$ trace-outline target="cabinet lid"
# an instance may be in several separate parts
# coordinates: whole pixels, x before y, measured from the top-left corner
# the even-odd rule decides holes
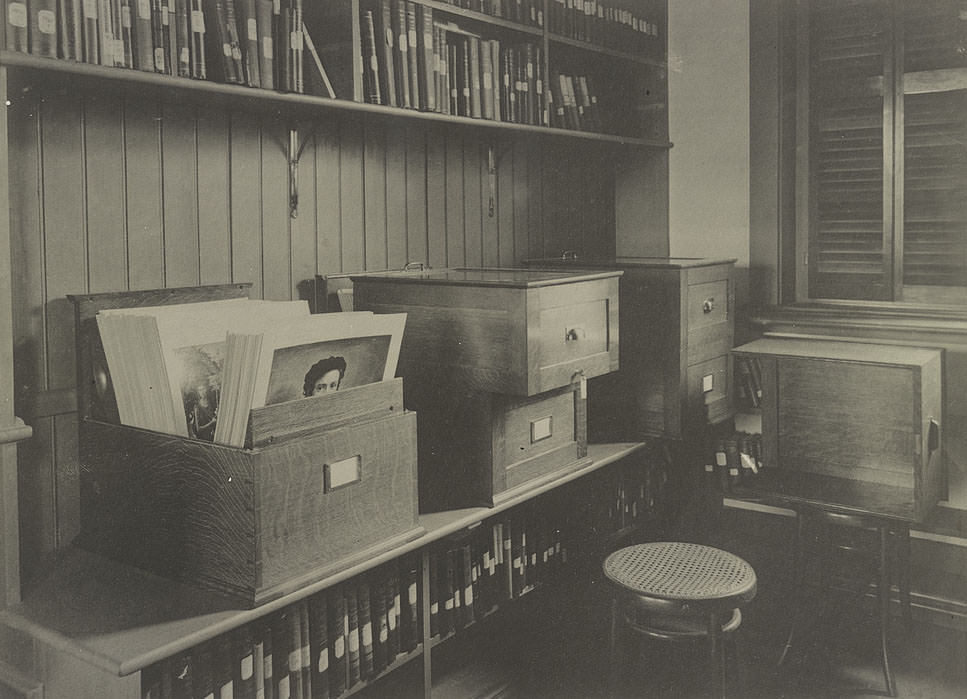
[[[735,263],[737,258],[702,258],[680,257],[642,256],[600,256],[584,257],[567,255],[559,257],[525,259],[522,263],[527,266],[553,266],[558,267],[565,266],[597,268],[601,267],[616,268],[632,268],[637,267],[661,269],[678,269],[693,268]]]
[[[618,277],[623,273],[619,270],[597,271],[579,270],[571,272],[509,268],[447,268],[386,273],[375,275],[362,274],[351,276],[354,283],[361,281],[383,283],[402,283],[521,288],[531,288]]]
[[[930,348],[857,342],[853,341],[795,339],[791,338],[762,338],[732,349],[733,353],[841,361],[845,361],[895,365],[920,366],[935,360],[941,356],[942,350]]]

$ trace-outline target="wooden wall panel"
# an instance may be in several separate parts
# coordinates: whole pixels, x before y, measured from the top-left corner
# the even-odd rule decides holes
[[[608,164],[601,158],[575,178],[563,170],[574,165],[543,141],[505,135],[479,134],[463,127],[393,123],[363,124],[358,118],[326,119],[308,136],[298,170],[300,200],[297,218],[289,218],[288,128],[284,122],[202,108],[111,99],[82,101],[51,97],[35,105],[17,104],[11,108],[11,182],[15,319],[15,370],[18,386],[26,386],[24,404],[39,406],[22,412],[36,432],[20,449],[21,520],[25,578],[28,582],[43,555],[67,543],[79,528],[77,430],[74,408],[74,351],[72,310],[64,295],[83,291],[187,285],[233,281],[251,282],[253,298],[309,298],[308,286],[315,274],[402,267],[406,262],[427,262],[433,266],[509,266],[534,253],[552,252],[591,220],[591,236],[609,225]],[[494,212],[490,212],[491,182],[487,149],[494,151]],[[581,218],[585,204],[602,208]]]
[[[208,284],[227,283],[232,281],[230,183],[229,117],[225,112],[199,108],[197,120],[198,214],[198,259],[199,283]]]
[[[158,103],[129,100],[125,105],[124,134],[124,162],[127,221],[127,258],[128,286],[133,289],[150,289],[164,286],[164,248],[161,173],[161,107]]]
[[[125,162],[123,151],[123,105],[119,100],[91,99],[86,104],[83,135],[84,141],[84,167],[87,174],[87,200],[97,203],[87,210],[87,258],[90,291],[98,292],[127,287],[126,240]],[[84,208],[85,194],[80,188],[84,181],[75,167],[65,163],[63,173],[72,179],[71,186],[65,191],[59,188],[67,183],[58,183],[57,196],[60,200],[56,207],[46,207],[63,215],[56,223],[64,227],[64,234],[82,239],[83,231],[78,228]],[[84,291],[83,284],[74,290]],[[59,157],[57,151],[49,157]],[[70,198],[70,203],[64,201],[65,196]]]
[[[377,121],[367,121],[365,125],[364,156],[364,198],[365,202],[364,217],[365,233],[364,237],[365,269],[379,270],[387,268],[387,230],[386,185],[386,133],[382,123]]]
[[[427,235],[427,184],[426,133],[423,129],[414,125],[406,125],[406,209],[408,262],[429,262]]]
[[[334,273],[342,271],[340,248],[339,187],[340,181],[338,124],[331,122],[319,126],[314,137],[315,155],[315,207],[318,224],[317,234],[317,265],[319,273]],[[307,155],[303,157],[308,161],[312,159]]]
[[[363,156],[363,130],[359,121],[347,120],[340,125],[340,151],[339,172],[340,176],[339,199],[339,212],[341,236],[341,271],[351,272],[365,269],[364,232]]]
[[[427,261],[432,268],[447,267],[447,242],[446,181],[447,177],[446,164],[447,141],[446,128],[435,125],[427,128],[426,147],[426,197],[425,201],[426,213],[426,236],[428,248]]]
[[[262,298],[273,300],[290,300],[292,287],[291,272],[291,240],[288,174],[289,131],[279,122],[267,122],[263,125],[260,154],[261,187],[257,196],[261,202]]]
[[[171,287],[195,285],[199,283],[199,251],[198,228],[199,188],[197,172],[196,127],[194,109],[177,105],[164,105],[162,119],[162,132],[164,225],[165,285]]]
[[[262,272],[262,235],[263,225],[262,202],[262,140],[260,124],[234,114],[231,121],[230,159],[231,163],[230,195],[231,199],[231,282],[251,283],[251,297],[260,299],[263,295]]]
[[[386,151],[385,164],[386,210],[387,268],[399,269],[409,262],[407,247],[406,189],[407,185],[406,158],[406,128],[398,123],[387,126],[385,143]]]
[[[465,208],[467,196],[464,180],[464,165],[463,138],[461,133],[455,130],[450,130],[442,142],[446,149],[444,173],[445,181],[445,196],[443,200],[445,216],[445,246],[446,256],[444,264],[451,267],[465,266],[466,260],[466,231]],[[435,246],[435,241],[431,240],[431,246]]]
[[[473,134],[468,133],[463,141],[463,173],[462,193],[464,212],[464,236],[465,248],[462,264],[471,267],[482,267],[482,211],[486,204],[485,194],[481,189],[481,172],[480,155],[482,144]]]

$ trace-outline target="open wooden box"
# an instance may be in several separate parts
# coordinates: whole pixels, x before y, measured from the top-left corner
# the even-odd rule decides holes
[[[246,449],[238,449],[118,424],[117,410],[95,320],[99,309],[181,303],[248,296],[248,285],[217,286],[73,296],[77,327],[81,478],[81,533],[76,541],[82,547],[171,578],[230,595],[249,606],[262,604],[422,535],[418,522],[416,413],[404,411],[401,378],[340,391],[319,400],[291,401],[251,411]]]
[[[734,361],[756,362],[761,379],[761,420],[763,469],[750,479],[749,489],[770,492],[786,500],[888,517],[910,522],[922,522],[942,497],[944,489],[942,424],[943,392],[943,350],[845,341],[763,338],[732,350]]]

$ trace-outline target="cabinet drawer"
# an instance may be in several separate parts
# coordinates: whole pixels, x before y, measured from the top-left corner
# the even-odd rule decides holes
[[[722,355],[707,361],[696,364],[688,368],[687,383],[688,398],[689,404],[693,407],[701,405],[711,405],[719,400],[727,398],[729,393],[728,366],[728,355]]]
[[[687,289],[687,314],[689,331],[702,327],[726,322],[728,318],[728,281],[724,279],[699,284],[689,285]]]
[[[719,356],[728,354],[733,342],[731,323],[726,322],[712,324],[706,324],[699,327],[689,329],[687,334],[686,359],[686,366],[690,366],[707,361]]]

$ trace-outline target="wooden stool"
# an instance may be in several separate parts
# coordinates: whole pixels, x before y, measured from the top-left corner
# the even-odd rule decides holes
[[[831,525],[876,530],[878,537],[878,571],[877,590],[882,668],[888,696],[897,697],[896,684],[889,657],[889,630],[891,583],[891,559],[889,543],[892,536],[896,543],[898,564],[897,569],[898,584],[905,623],[911,625],[909,577],[910,538],[908,525],[878,515],[846,513],[814,507],[808,507],[797,510],[797,536],[795,556],[795,581],[793,615],[787,640],[778,663],[783,663],[792,647],[802,613],[802,606],[806,567],[806,521],[812,521],[824,526],[821,544],[825,545],[825,527]],[[822,556],[818,560],[822,582],[825,583],[825,567]]]
[[[620,549],[606,557],[603,566],[604,574],[614,587],[611,624],[612,690],[615,685],[619,668],[616,653],[619,633],[624,628],[655,639],[675,641],[708,638],[708,653],[714,677],[720,682],[722,697],[726,692],[726,670],[723,643],[741,625],[741,613],[738,609],[756,596],[757,579],[754,569],[740,557],[712,547],[680,542],[659,542],[635,545]]]

